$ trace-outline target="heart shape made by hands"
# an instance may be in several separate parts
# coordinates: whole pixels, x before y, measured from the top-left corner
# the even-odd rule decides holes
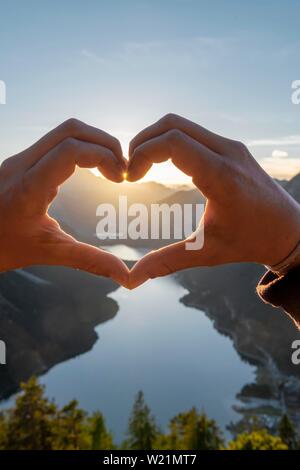
[[[0,212],[1,227],[0,234],[1,252],[0,271],[38,264],[68,266],[111,278],[126,287],[133,289],[147,280],[183,269],[196,266],[208,266],[233,262],[254,262],[262,264],[273,265],[284,258],[284,254],[295,246],[298,230],[291,200],[262,169],[243,144],[220,136],[184,118],[172,114],[166,116],[141,132],[131,141],[129,148],[129,161],[123,157],[121,146],[117,139],[98,129],[73,119],[67,121],[49,133],[28,149],[4,161],[0,168],[0,185],[1,189]],[[148,254],[140,260],[129,270],[123,261],[108,252],[78,241],[62,230],[56,220],[48,216],[48,208],[55,197],[59,188],[73,173],[76,167],[93,168],[97,167],[106,178],[117,183],[124,181],[125,172],[127,181],[134,182],[143,177],[154,163],[160,163],[169,159],[179,169],[192,178],[193,182],[207,200],[204,214],[200,222],[198,233],[205,234],[204,244],[195,249],[187,249],[187,245],[197,241],[197,231],[190,238],[159,249]],[[277,220],[284,221],[289,226],[295,226],[282,244],[282,231],[273,229],[279,225]],[[269,244],[263,243],[264,239],[269,239]]]

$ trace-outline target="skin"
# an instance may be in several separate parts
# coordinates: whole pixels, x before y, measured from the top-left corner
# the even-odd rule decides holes
[[[4,161],[0,168],[0,241],[1,247],[0,272],[32,265],[63,265],[111,278],[123,286],[133,289],[151,278],[162,276],[187,268],[199,266],[211,266],[234,262],[254,262],[267,265],[274,265],[286,258],[299,242],[300,228],[300,205],[266,174],[243,144],[215,134],[192,122],[177,115],[169,114],[141,132],[132,140],[129,150],[129,163],[124,159],[119,141],[105,132],[73,119],[68,120],[49,133],[28,149]],[[57,222],[47,214],[47,210],[57,193],[60,185],[70,177],[77,166],[87,168],[97,167],[107,179],[117,183],[123,182],[126,171],[128,181],[136,181],[143,177],[154,163],[159,163],[170,159],[179,169],[191,177],[195,185],[207,199],[205,212],[201,223],[204,228],[204,247],[200,250],[187,250],[185,241],[179,242],[150,253],[137,263],[130,272],[124,263],[112,254],[78,241],[62,230]]]
[[[27,266],[40,264],[47,265],[62,265],[87,271],[91,273],[111,278],[123,285],[128,285],[129,271],[125,264],[114,255],[78,241],[62,230],[56,220],[50,217],[47,212],[49,206],[57,194],[59,186],[71,176],[77,166],[87,168],[98,167],[104,176],[114,182],[122,182],[126,166],[119,141],[108,134],[71,118],[49,133],[28,149],[4,161],[0,168],[0,244],[1,248],[0,265],[0,272]]]
[[[139,133],[130,143],[127,181],[136,181],[143,177],[154,163],[158,163],[171,159],[175,166],[192,178],[194,184],[207,199],[205,213],[200,224],[204,224],[204,247],[200,250],[186,250],[186,242],[182,241],[149,253],[134,266],[130,274],[129,287],[133,289],[151,278],[162,276],[187,268],[199,266],[211,266],[235,262],[253,262],[271,266],[280,262],[288,256],[299,242],[300,236],[300,205],[262,169],[244,144],[215,134],[188,120],[173,114],[169,114]]]

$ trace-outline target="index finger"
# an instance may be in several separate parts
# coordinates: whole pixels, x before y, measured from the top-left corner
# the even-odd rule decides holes
[[[214,197],[219,194],[223,187],[221,176],[224,163],[221,157],[197,141],[186,134],[178,130],[171,130],[159,136],[146,141],[135,149],[131,157],[127,170],[127,180],[133,182],[138,180],[145,176],[153,163],[159,163],[171,159],[175,166],[187,175],[192,177],[194,183],[206,197]]]
[[[94,144],[100,145],[109,149],[113,152],[124,171],[126,168],[126,162],[122,154],[122,150],[119,140],[104,131],[80,121],[76,119],[71,118],[61,124],[49,132],[30,147],[17,155],[21,157],[26,170],[38,162],[42,157],[59,144],[68,138],[76,139]]]
[[[105,177],[115,182],[119,182],[123,181],[123,176],[117,163],[116,157],[110,150],[102,146],[80,141],[75,139],[67,139],[52,149],[31,168],[24,174],[22,179],[24,187],[26,187],[30,194],[35,194],[38,201],[42,194],[48,194],[49,190],[51,194],[65,181],[74,173],[76,166],[83,168],[93,168],[97,167]]]
[[[152,125],[143,130],[134,137],[130,143],[129,150],[129,157],[131,157],[136,147],[148,140],[158,136],[171,130],[176,129],[188,135],[211,150],[221,155],[232,145],[232,141],[229,139],[214,133],[203,127],[187,119],[175,114],[168,114]]]

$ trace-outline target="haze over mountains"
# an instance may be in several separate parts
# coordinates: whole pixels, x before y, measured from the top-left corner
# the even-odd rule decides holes
[[[106,245],[117,243],[114,239],[100,240],[96,238],[96,226],[100,218],[96,216],[97,207],[101,204],[112,204],[115,208],[118,221],[119,209],[119,197],[127,197],[127,206],[141,203],[147,209],[149,216],[149,228],[151,224],[151,204],[167,204],[171,206],[175,204],[179,205],[183,208],[185,204],[204,204],[204,200],[199,191],[186,185],[178,186],[167,186],[155,182],[115,184],[94,175],[89,170],[78,170],[68,182],[62,187],[58,196],[50,208],[50,214],[56,218],[64,229],[81,240],[96,245]],[[162,238],[163,219],[161,222],[159,240],[151,240],[149,235],[149,240],[125,240],[126,244],[138,247],[148,246],[154,248],[166,243]],[[196,214],[193,214],[192,232],[196,226]],[[171,240],[175,237],[171,228]],[[129,221],[135,217],[129,217]],[[171,227],[175,224],[171,222]]]
[[[96,216],[96,210],[99,204],[111,204],[118,210],[119,200],[119,196],[126,196],[128,201],[128,206],[134,203],[142,203],[146,205],[159,201],[169,196],[174,193],[175,189],[155,182],[131,184],[127,183],[120,185],[108,181],[100,177],[96,177],[88,170],[77,170],[73,176],[63,185],[58,196],[51,207],[50,212],[63,226],[71,230],[71,233],[78,236],[83,241],[99,245],[99,241],[95,237],[96,226],[98,219]]]

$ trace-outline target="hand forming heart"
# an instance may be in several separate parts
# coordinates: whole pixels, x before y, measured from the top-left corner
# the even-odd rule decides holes
[[[88,168],[98,167],[104,176],[115,182],[122,182],[126,166],[119,141],[104,132],[73,119],[70,119],[49,133],[30,148],[4,161],[0,168],[0,241],[1,245],[0,272],[30,265],[44,264],[49,265],[62,265],[80,269],[96,274],[109,277],[124,285],[128,284],[129,270],[123,262],[111,254],[92,246],[79,242],[62,230],[57,222],[47,214],[48,206],[56,196],[59,186],[72,175],[76,166]]]
[[[182,269],[200,266],[210,266],[235,262],[254,262],[273,266],[284,259],[298,245],[300,230],[300,206],[289,194],[262,169],[244,144],[218,135],[188,120],[173,114],[169,114],[137,135],[131,142],[129,150],[129,160],[127,180],[135,181],[144,176],[153,163],[158,163],[171,159],[175,166],[192,178],[194,184],[207,199],[205,212],[199,224],[204,227],[204,245],[201,250],[186,250],[186,241],[179,242],[150,253],[143,258],[135,265],[130,274],[130,287],[134,288],[149,279],[175,272]]]
[[[133,289],[148,279],[168,274],[185,268],[246,261],[272,265],[284,259],[298,242],[300,230],[300,206],[270,177],[262,169],[243,144],[217,135],[186,119],[170,114],[144,130],[131,141],[129,152],[129,163],[124,159],[119,141],[106,133],[73,119],[67,121],[52,131],[27,150],[4,161],[0,168],[0,238],[1,248],[0,271],[36,264],[64,265],[112,278],[124,286]],[[48,207],[56,195],[59,186],[74,172],[76,165],[87,168],[98,167],[104,176],[115,182],[122,182],[125,170],[129,181],[135,181],[144,176],[153,163],[159,163],[169,159],[184,172],[192,177],[194,183],[207,199],[206,209],[201,223],[204,228],[204,247],[200,250],[186,250],[185,241],[176,243],[150,253],[140,260],[130,272],[122,261],[109,253],[78,241],[61,230],[58,223],[47,214]]]

